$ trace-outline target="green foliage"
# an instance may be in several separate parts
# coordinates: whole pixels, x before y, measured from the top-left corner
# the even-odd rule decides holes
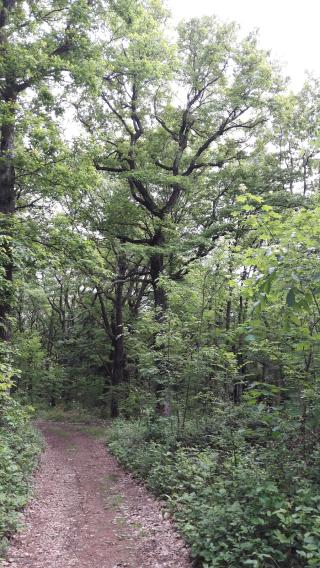
[[[76,420],[90,420],[90,415],[127,417],[132,422],[116,422],[109,433],[111,448],[124,465],[137,473],[156,494],[165,498],[195,555],[206,567],[301,568],[319,566],[319,499],[320,364],[319,163],[319,80],[310,77],[299,94],[286,93],[284,80],[253,32],[241,39],[234,24],[223,24],[214,17],[195,18],[180,23],[176,34],[168,33],[168,14],[160,0],[74,1],[10,2],[1,20],[3,51],[0,60],[1,149],[0,167],[4,180],[10,177],[9,192],[15,215],[1,211],[0,264],[0,335],[7,340],[0,345],[0,405],[2,420],[4,500],[2,534],[10,530],[10,514],[25,500],[26,486],[22,473],[31,471],[37,445],[20,408],[9,397],[37,405],[46,418]],[[68,128],[71,106],[75,114]]]
[[[108,432],[108,445],[122,464],[144,480],[153,492],[165,499],[180,529],[191,546],[192,554],[207,568],[251,566],[258,568],[299,568],[318,565],[320,560],[320,501],[316,481],[311,473],[318,467],[317,448],[309,462],[310,472],[306,471],[301,455],[295,451],[290,455],[289,444],[295,444],[299,436],[299,429],[295,429],[293,421],[290,427],[276,411],[274,416],[265,408],[239,410],[222,408],[217,417],[209,419],[200,425],[194,422],[187,423],[184,431],[176,431],[170,420],[159,420],[139,423],[116,421]]]
[[[59,405],[52,407],[48,407],[48,405],[43,405],[39,404],[36,409],[36,415],[38,418],[55,422],[69,422],[75,424],[86,424],[91,425],[96,422],[103,423],[100,418],[99,411],[85,408],[78,403],[75,402],[67,408],[63,405]]]
[[[30,416],[32,409],[27,407],[22,407],[16,402],[8,398],[1,402],[0,415],[0,539],[0,558],[5,550],[8,538],[16,531],[19,524],[19,511],[26,505],[29,495],[29,487],[30,477],[36,465],[40,449],[40,441],[38,435],[30,424]]]

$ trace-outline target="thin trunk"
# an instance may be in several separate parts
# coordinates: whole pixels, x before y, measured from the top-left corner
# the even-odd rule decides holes
[[[226,309],[225,326],[226,331],[228,331],[230,330],[231,322],[231,314],[232,302],[230,297],[227,301]]]
[[[308,157],[304,157],[303,160],[303,195],[306,196],[308,188],[307,181],[308,177],[307,172],[308,161]]]
[[[47,344],[47,357],[48,365],[50,364],[50,360],[52,356],[54,343],[54,338],[55,324],[54,326],[55,314],[53,308],[51,311],[48,329]]]
[[[115,290],[114,311],[111,325],[113,338],[112,378],[111,409],[111,417],[113,418],[117,417],[119,413],[118,404],[118,387],[124,382],[125,358],[124,333],[123,324],[123,297],[124,281],[126,269],[126,263],[124,255],[120,255],[118,259],[118,269],[117,280],[115,286]]]

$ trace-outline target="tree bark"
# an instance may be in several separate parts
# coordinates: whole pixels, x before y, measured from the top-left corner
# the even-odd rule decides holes
[[[160,328],[154,339],[156,342],[157,336],[163,334],[163,327],[166,321],[166,317],[168,306],[168,300],[166,291],[160,283],[160,279],[164,269],[164,254],[160,252],[152,254],[150,261],[150,273],[154,297],[155,315],[155,319]],[[156,363],[158,370],[158,379],[155,384],[156,404],[156,412],[163,416],[169,416],[171,413],[171,403],[166,385],[167,379],[164,357],[163,356],[165,345],[160,341],[157,346],[157,350],[159,355],[156,359]],[[158,247],[163,247],[165,243],[165,236],[160,228],[155,235],[154,245]]]
[[[111,404],[111,417],[115,418],[119,415],[118,400],[118,387],[124,382],[125,360],[124,331],[123,326],[123,297],[124,281],[126,269],[126,261],[124,255],[120,255],[118,259],[118,272],[115,287],[115,295],[113,315],[111,324],[113,340],[112,341],[113,348],[112,367],[112,381]]]
[[[13,292],[12,288],[13,274],[12,241],[13,231],[13,215],[16,203],[15,186],[14,149],[15,127],[15,119],[17,95],[17,90],[14,76],[8,71],[0,91],[2,107],[2,113],[0,131],[0,265],[2,265],[4,276],[3,284],[0,291],[0,341],[11,341],[12,333],[10,320]],[[8,23],[10,12],[15,7],[15,0],[3,0],[0,12],[0,56],[5,60],[7,39],[5,28]]]
[[[1,225],[0,260],[4,274],[4,281],[0,293],[0,340],[5,341],[10,341],[12,334],[10,320],[13,293],[12,289],[13,275],[12,241],[13,233],[13,216],[15,209],[16,200],[15,191],[15,172],[13,160],[14,140],[15,129],[14,126],[16,95],[13,89],[7,88],[2,98],[6,110],[7,116],[3,121],[0,131],[0,221]]]

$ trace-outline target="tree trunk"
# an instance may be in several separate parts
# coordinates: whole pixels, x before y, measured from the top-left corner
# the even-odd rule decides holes
[[[5,341],[10,341],[12,333],[10,321],[10,317],[13,295],[12,285],[13,275],[12,240],[13,234],[13,216],[15,209],[15,171],[13,161],[14,135],[14,121],[16,97],[13,90],[7,89],[3,97],[8,117],[2,125],[0,131],[0,224],[1,228],[0,243],[0,263],[3,267],[4,279],[0,294],[0,340]]]
[[[155,319],[160,328],[155,337],[154,342],[163,332],[163,327],[166,321],[166,315],[168,307],[168,300],[166,291],[160,283],[160,278],[164,270],[164,255],[160,252],[152,255],[150,261],[150,273],[154,296],[155,315]],[[156,409],[157,413],[163,416],[169,416],[171,413],[171,402],[168,395],[168,390],[166,387],[167,378],[165,361],[163,356],[165,345],[160,341],[156,348],[159,353],[159,357],[155,360],[158,368],[158,379],[155,384],[156,404]],[[158,247],[165,245],[165,239],[161,229],[155,234],[154,245]]]
[[[118,387],[124,382],[125,360],[124,331],[123,326],[123,293],[126,268],[126,261],[125,256],[121,254],[118,259],[118,272],[115,287],[115,296],[113,314],[111,325],[113,338],[112,343],[113,348],[112,365],[112,381],[111,404],[111,417],[115,418],[119,415],[118,400]]]
[[[10,320],[10,315],[12,304],[12,290],[13,270],[12,247],[12,237],[13,229],[12,225],[15,208],[15,171],[13,161],[13,156],[15,129],[15,119],[17,95],[15,82],[15,78],[8,72],[2,85],[0,93],[2,108],[2,113],[0,131],[0,266],[2,266],[4,275],[0,293],[0,341],[10,341],[12,334]],[[7,37],[5,29],[8,23],[10,12],[15,6],[15,0],[2,0],[0,11],[0,55],[4,60],[6,56],[6,51]]]

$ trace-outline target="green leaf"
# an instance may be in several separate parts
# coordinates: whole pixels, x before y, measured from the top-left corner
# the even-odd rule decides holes
[[[294,289],[292,287],[288,292],[286,298],[286,302],[289,307],[293,307],[294,306],[296,301]]]

